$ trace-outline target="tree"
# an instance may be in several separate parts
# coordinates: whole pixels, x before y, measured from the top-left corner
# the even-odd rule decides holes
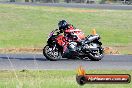
[[[10,2],[15,2],[15,0],[10,0]]]

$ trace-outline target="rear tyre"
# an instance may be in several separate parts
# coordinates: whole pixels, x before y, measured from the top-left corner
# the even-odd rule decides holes
[[[97,53],[89,53],[88,56],[91,61],[97,61],[101,60],[104,56],[103,48],[102,48],[99,44]],[[92,50],[92,52],[93,52],[93,51]]]
[[[54,47],[54,48],[47,45],[46,45],[43,50],[43,54],[48,60],[52,61],[56,61],[60,59],[61,59],[61,52],[58,51],[60,50],[56,47]]]

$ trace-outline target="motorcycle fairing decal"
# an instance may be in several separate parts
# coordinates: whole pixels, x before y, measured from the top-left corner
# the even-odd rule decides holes
[[[61,46],[65,45],[65,41],[66,42],[64,38],[66,38],[62,35],[59,35],[56,39],[58,44]]]

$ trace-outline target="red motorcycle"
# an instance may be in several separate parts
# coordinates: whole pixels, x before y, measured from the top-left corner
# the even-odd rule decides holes
[[[49,34],[47,44],[44,48],[43,51],[44,56],[49,60],[54,61],[64,58],[69,58],[73,59],[77,58],[82,59],[87,59],[85,60],[89,59],[93,61],[98,61],[102,59],[104,55],[103,52],[103,48],[101,47],[102,43],[100,41],[100,36],[98,34],[90,35],[86,37],[85,37],[83,32],[81,30],[77,29],[72,30],[64,31],[64,34],[62,34],[61,30],[57,29],[54,30]]]

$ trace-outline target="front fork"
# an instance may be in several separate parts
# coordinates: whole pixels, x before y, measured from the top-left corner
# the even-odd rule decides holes
[[[53,50],[57,49],[56,48],[56,44],[55,44],[52,49]]]

